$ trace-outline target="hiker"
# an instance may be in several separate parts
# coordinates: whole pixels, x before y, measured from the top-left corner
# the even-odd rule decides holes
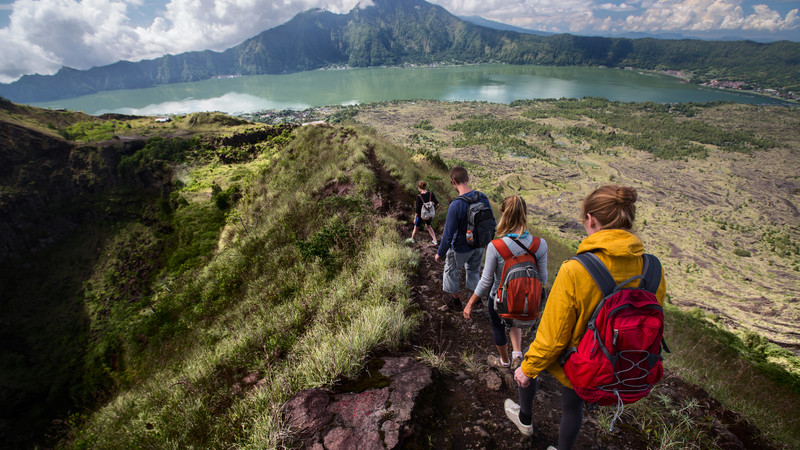
[[[427,191],[427,183],[421,179],[417,184],[419,194],[416,198],[416,212],[414,220],[414,226],[411,237],[412,243],[420,225],[420,223],[424,224],[432,239],[432,245],[438,245],[435,233],[431,225],[432,220],[435,214],[435,208],[439,203],[435,195],[431,192]]]
[[[505,413],[524,435],[530,436],[532,432],[531,412],[536,386],[532,381],[545,369],[563,385],[562,398],[562,413],[559,430],[558,449],[563,450],[571,449],[577,438],[582,424],[582,408],[584,401],[578,396],[560,363],[560,359],[565,350],[577,347],[585,333],[591,316],[603,298],[603,294],[591,275],[579,261],[568,260],[562,264],[550,292],[535,339],[524,356],[522,364],[513,374],[518,385],[519,405],[508,398],[505,402]],[[642,273],[644,248],[641,240],[631,232],[635,216],[635,205],[637,194],[635,188],[611,185],[600,187],[586,197],[582,206],[583,225],[588,235],[579,245],[578,254],[593,252],[610,272],[615,282],[620,283]],[[666,289],[662,270],[658,270],[661,279],[654,296],[662,306]]]
[[[445,265],[443,273],[443,289],[445,293],[444,302],[457,312],[464,309],[460,297],[460,278],[461,268],[464,267],[466,288],[471,291],[475,289],[480,279],[480,266],[485,247],[493,237],[496,224],[488,197],[484,194],[473,190],[469,185],[468,171],[462,167],[453,167],[449,173],[453,186],[460,195],[449,204],[443,234],[435,258],[436,263],[445,258]]]
[[[515,257],[529,253],[532,246],[537,245],[537,249],[533,250],[537,271],[536,275],[541,284],[536,285],[539,290],[547,283],[547,243],[543,238],[535,239],[527,229],[527,205],[522,197],[515,195],[505,198],[500,208],[501,216],[497,229],[497,235],[502,242],[493,241],[487,246],[483,272],[479,283],[464,309],[463,316],[469,320],[474,305],[489,292],[488,310],[494,341],[500,356],[489,355],[488,362],[491,366],[513,370],[520,366],[523,358],[522,347],[522,328],[527,328],[534,325],[535,320],[524,322],[514,319],[504,319],[499,315],[495,303],[503,274],[505,261],[497,247],[502,245]],[[508,328],[512,346],[512,355],[509,359],[507,344],[506,330]],[[537,317],[539,312],[537,307],[535,312]]]

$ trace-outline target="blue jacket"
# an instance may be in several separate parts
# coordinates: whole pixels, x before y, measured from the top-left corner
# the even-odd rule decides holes
[[[452,248],[457,253],[465,253],[474,249],[466,243],[467,213],[469,204],[463,200],[455,199],[449,205],[443,235],[437,253],[440,257],[445,257],[448,249]],[[473,190],[463,194],[468,197],[472,197],[476,195],[480,195],[480,200],[491,209],[488,197],[484,194]]]

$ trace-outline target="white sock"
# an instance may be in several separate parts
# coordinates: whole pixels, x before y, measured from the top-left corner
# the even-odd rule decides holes
[[[520,352],[516,351],[512,351],[512,359],[518,358],[522,359],[523,358],[523,354],[520,350]]]

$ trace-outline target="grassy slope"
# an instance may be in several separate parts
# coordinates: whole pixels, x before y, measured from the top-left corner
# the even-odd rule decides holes
[[[356,374],[366,356],[377,347],[399,346],[416,321],[405,312],[406,277],[416,264],[411,250],[401,244],[394,220],[379,218],[370,201],[377,189],[375,176],[366,163],[370,150],[394,173],[406,172],[409,181],[433,172],[424,165],[410,167],[406,152],[370,136],[347,129],[319,127],[300,129],[289,145],[267,151],[252,163],[253,169],[243,182],[244,193],[221,235],[218,251],[205,263],[178,276],[154,282],[151,309],[143,311],[145,318],[134,318],[132,328],[149,334],[148,344],[130,364],[128,387],[85,421],[68,442],[72,446],[94,446],[109,441],[121,446],[183,446],[220,447],[235,444],[267,449],[279,445],[284,434],[277,409],[298,389],[329,384],[339,376]],[[332,183],[349,192],[343,196],[320,197]]]
[[[616,106],[589,99],[583,102],[535,102],[513,106],[479,103],[399,102],[365,106],[355,119],[372,127],[395,142],[416,149],[438,152],[443,159],[469,167],[477,187],[493,195],[495,200],[516,192],[526,197],[535,224],[557,236],[566,248],[576,249],[582,232],[560,227],[579,217],[580,201],[595,186],[612,182],[636,186],[640,196],[637,228],[649,251],[660,257],[666,268],[670,300],[679,307],[668,309],[668,335],[675,353],[667,356],[667,367],[704,387],[731,408],[744,413],[773,438],[794,445],[800,442],[797,401],[800,391],[798,358],[768,340],[797,348],[795,325],[800,314],[797,267],[800,261],[796,208],[800,173],[800,143],[795,132],[800,121],[798,110],[735,105],[700,107],[676,121],[700,121],[723,133],[748,132],[733,143],[763,138],[777,147],[766,150],[739,149],[735,152],[720,151],[720,146],[692,140],[680,146],[663,146],[665,140],[681,141],[674,135],[659,136],[639,131],[663,158],[696,144],[702,157],[680,156],[665,160],[626,145],[607,146],[574,128],[578,126],[596,131],[635,134],[597,122],[596,111],[612,111]],[[644,124],[655,130],[676,120],[642,112],[642,105],[621,106],[628,114],[648,117]],[[751,257],[740,257],[733,252],[739,247],[750,249]],[[555,267],[570,254],[550,254]],[[433,126],[421,130],[420,120]],[[473,127],[452,127],[469,122]]]
[[[285,431],[277,411],[284,400],[299,388],[329,384],[335,377],[357,373],[365,357],[377,348],[399,346],[416,322],[401,302],[408,294],[404,276],[415,268],[415,255],[401,243],[392,219],[380,219],[372,207],[378,183],[366,159],[371,148],[409,192],[417,179],[426,178],[436,192],[446,192],[446,175],[420,153],[409,160],[407,151],[362,130],[321,127],[299,129],[291,142],[259,148],[259,158],[235,164],[179,165],[178,176],[184,183],[171,197],[169,217],[177,233],[163,255],[165,270],[147,280],[148,298],[140,306],[122,311],[115,321],[122,340],[112,354],[122,355],[125,364],[105,367],[119,391],[103,406],[85,417],[75,416],[64,446],[224,446],[273,447],[284,443]],[[740,358],[764,342],[749,346],[690,314],[670,309],[668,330],[676,353],[666,359],[669,367],[705,387],[728,405],[753,417],[770,436],[788,443],[799,442],[795,417],[797,391],[776,384]],[[557,173],[543,178],[519,176],[519,165],[528,161],[500,151],[489,154],[500,161],[488,166],[479,144],[450,153],[442,134],[457,135],[445,129],[440,120],[453,120],[472,109],[488,108],[494,117],[517,117],[516,113],[495,105],[437,104],[447,112],[420,109],[408,119],[407,111],[377,108],[369,113],[382,134],[430,155],[432,150],[467,163],[481,188],[497,196],[520,190],[536,206],[549,189],[563,191],[575,180],[565,176],[560,155],[556,163],[534,160]],[[572,214],[565,206],[538,225],[551,244],[551,272],[573,251],[577,235],[554,228]],[[156,235],[135,225],[121,226],[105,248],[145,248]],[[135,274],[109,281],[108,276],[127,266],[116,259],[100,259],[89,282],[111,291]],[[220,222],[212,193],[214,183],[224,190],[236,184],[244,195]],[[176,132],[201,127],[213,134],[227,133],[228,128],[182,120],[158,127]],[[646,430],[646,420],[670,415],[670,408],[632,412]],[[171,262],[167,257],[196,240],[208,244]],[[580,154],[568,138],[547,148]],[[156,126],[144,121],[131,127],[141,135]],[[106,333],[101,322],[109,317],[106,313],[93,316],[98,333]],[[430,118],[434,130],[411,127],[422,118]],[[500,176],[490,170],[499,165],[509,172]],[[91,299],[87,294],[87,308],[102,311]],[[582,160],[584,170],[598,169]],[[339,192],[346,195],[327,197],[325,192]],[[730,367],[741,381],[731,381]],[[782,405],[777,421],[774,405]],[[401,120],[401,126],[380,128]],[[416,133],[416,145],[406,139]]]

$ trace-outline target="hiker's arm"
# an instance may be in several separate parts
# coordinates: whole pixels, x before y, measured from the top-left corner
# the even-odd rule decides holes
[[[577,313],[575,305],[575,284],[574,275],[569,267],[570,260],[561,267],[556,278],[545,308],[535,339],[526,353],[521,367],[525,375],[531,378],[535,377],[558,359],[566,346],[570,344],[577,318]]]
[[[465,203],[462,201],[459,202],[454,200],[449,206],[443,233],[437,254],[441,259],[445,257],[454,237],[457,232],[458,222],[458,211],[460,204]]]
[[[486,250],[486,256],[480,281],[474,291],[463,311],[463,316],[467,319],[469,319],[474,304],[481,298],[486,296],[490,291],[494,284],[498,257],[499,256],[495,248],[492,243],[489,243]]]
[[[491,241],[486,247],[485,258],[482,274],[479,282],[474,291],[474,292],[479,298],[486,297],[489,293],[494,284],[497,270],[498,262],[502,259]]]
[[[548,256],[548,248],[547,243],[544,239],[540,239],[540,245],[535,254],[537,267],[540,276],[540,280],[543,286],[547,285],[548,277],[548,270],[547,266]]]

